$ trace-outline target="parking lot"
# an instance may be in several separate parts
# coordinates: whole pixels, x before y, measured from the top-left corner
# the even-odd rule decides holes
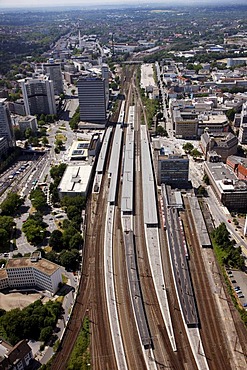
[[[233,286],[233,288],[235,288],[239,287],[238,291],[234,289],[236,293],[236,298],[238,299],[242,306],[245,306],[243,305],[247,304],[247,274],[241,271],[230,269],[232,270],[227,270],[228,276],[229,276]]]

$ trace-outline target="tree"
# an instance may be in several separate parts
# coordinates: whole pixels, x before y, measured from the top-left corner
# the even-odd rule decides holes
[[[204,186],[200,185],[197,190],[197,194],[200,196],[205,196],[207,193],[206,188]]]
[[[45,327],[41,330],[39,338],[40,341],[47,342],[50,337],[51,337],[53,330],[52,326],[49,326]]]
[[[55,144],[60,150],[63,146],[63,141],[61,139],[57,139],[55,143]]]
[[[202,153],[198,150],[195,148],[193,149],[192,149],[190,153],[193,158],[199,158],[197,157],[201,158],[202,157]]]
[[[79,208],[80,210],[85,209],[86,203],[86,198],[82,196],[68,197],[70,196],[64,196],[61,200],[61,205],[65,207],[68,207],[73,205]]]
[[[45,146],[49,144],[49,142],[46,136],[45,136],[43,137],[42,138],[42,144]]]
[[[7,231],[1,228],[0,229],[0,251],[3,248],[5,248],[9,246],[9,236]]]
[[[74,220],[72,219],[79,216],[81,219],[81,212],[80,208],[74,205],[71,205],[67,207],[67,215],[70,220]]]
[[[23,230],[27,239],[29,243],[37,245],[37,244],[41,243],[44,237],[44,230],[39,226],[33,225],[35,224],[30,224],[29,226],[25,231]]]
[[[81,234],[80,233],[76,233],[70,240],[69,245],[71,249],[78,249],[82,246],[83,242],[83,239]]]
[[[41,125],[41,127],[47,124],[46,123],[44,120],[39,120],[38,123],[39,128]]]
[[[80,115],[79,111],[76,111],[70,121],[70,126],[72,130],[74,130],[78,129],[78,124],[80,120]]]
[[[209,178],[207,174],[204,174],[203,179],[203,180],[207,186],[208,185],[210,184]]]
[[[32,205],[36,210],[41,211],[47,206],[46,197],[46,196],[42,190],[39,187],[31,191],[30,196],[31,201]]]
[[[61,251],[63,248],[63,233],[59,230],[54,230],[51,234],[49,241],[49,245],[56,251]]]
[[[193,144],[192,144],[189,142],[185,144],[183,144],[183,149],[186,153],[190,153],[193,149],[194,148]]]
[[[23,224],[22,229],[28,241],[29,242],[36,245],[40,243],[43,239],[45,235],[45,229],[47,226],[47,224],[43,222],[43,219],[39,212],[35,212],[37,213],[33,215],[30,215],[25,223]]]
[[[31,145],[35,146],[39,146],[39,141],[38,137],[30,137],[28,140]]]
[[[25,131],[25,138],[27,139],[31,138],[33,133],[32,134],[32,129],[31,128],[27,128]]]
[[[23,135],[20,129],[16,127],[14,127],[14,135],[16,140],[21,140],[23,137]]]
[[[68,270],[75,270],[77,267],[78,263],[78,259],[76,255],[71,251],[69,251],[63,250],[60,255],[59,257],[60,261],[60,264]]]
[[[77,232],[77,231],[74,227],[70,226],[68,228],[64,230],[63,235],[63,246],[68,249],[70,244],[70,241],[72,238]]]
[[[50,171],[50,174],[51,176],[55,181],[57,178],[59,183],[67,166],[65,163],[61,163],[60,165],[53,166]]]
[[[221,223],[217,228],[213,230],[212,234],[217,244],[218,244],[221,246],[229,244],[229,238],[230,234],[227,229],[225,223]]]
[[[167,138],[168,134],[167,131],[160,125],[158,125],[156,131],[157,135],[164,136],[166,136]]]
[[[1,208],[1,215],[4,215],[9,216],[14,215],[14,214],[17,210],[23,203],[23,201],[20,196],[16,193],[9,193],[7,197],[2,203],[0,206]]]
[[[45,258],[52,262],[57,263],[60,261],[58,260],[59,258],[56,252],[52,250],[53,251],[48,252],[45,254]]]
[[[14,221],[13,217],[9,216],[0,216],[0,228],[1,228],[7,231],[9,235],[10,236],[11,236],[13,229],[14,226],[16,225]]]
[[[235,114],[236,112],[234,108],[227,110],[226,113],[227,118],[232,122],[234,121]]]

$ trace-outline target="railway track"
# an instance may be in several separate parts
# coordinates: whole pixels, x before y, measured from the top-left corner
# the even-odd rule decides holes
[[[191,254],[190,268],[197,304],[201,326],[200,333],[205,353],[210,370],[223,369],[231,369],[230,362],[228,356],[229,351],[226,347],[223,333],[219,321],[219,315],[207,275],[200,249],[200,246],[196,236],[196,230],[194,224],[188,200],[185,196],[184,201],[186,211],[183,214],[181,211],[181,218],[183,219],[187,241],[191,247]],[[200,350],[198,345],[198,351]]]
[[[106,202],[107,177],[105,174],[102,181],[102,190],[99,195],[92,194],[88,201],[86,223],[86,235],[84,245],[84,250],[82,271],[82,275],[75,304],[68,324],[64,335],[52,364],[52,370],[59,370],[66,369],[69,358],[80,330],[84,318],[88,316],[91,323],[90,327],[91,333],[91,365],[94,370],[112,370],[117,369],[111,335],[106,304],[104,280],[104,255],[103,251],[104,243],[102,229],[105,219],[101,209],[106,209]]]
[[[171,268],[169,263],[168,248],[165,242],[165,236],[163,230],[160,230],[160,239],[162,247],[161,251],[163,267],[166,283],[168,282],[168,291],[167,291],[170,307],[174,307],[174,310],[171,310],[172,321],[174,329],[177,346],[177,353],[172,350],[170,341],[167,334],[156,295],[149,265],[144,235],[144,223],[137,222],[135,225],[136,241],[138,257],[138,265],[140,274],[140,278],[148,320],[154,346],[154,359],[158,368],[181,369],[197,369],[195,362],[184,327],[181,315],[179,311],[179,307],[173,282]],[[141,173],[136,171],[136,190],[137,188],[135,207],[135,212],[140,220],[142,211],[141,178]],[[136,138],[136,156],[140,158],[140,141]],[[137,89],[135,86],[135,98],[138,102],[140,97]],[[139,118],[143,108],[141,104],[138,105],[139,113]]]

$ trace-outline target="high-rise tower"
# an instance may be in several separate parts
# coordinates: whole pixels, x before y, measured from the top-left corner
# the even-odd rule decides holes
[[[104,124],[106,120],[106,100],[105,85],[105,81],[102,77],[97,77],[97,75],[92,74],[85,77],[80,77],[77,84],[78,90],[79,104],[80,114],[80,118],[82,121],[95,122]]]
[[[54,89],[54,93],[57,95],[61,95],[59,94],[63,93],[63,78],[62,74],[61,67],[60,63],[55,63],[52,61],[48,62],[50,63],[44,63],[43,66],[44,73],[48,76],[49,76],[49,79],[53,81]]]
[[[14,144],[14,138],[12,121],[10,115],[9,111],[6,105],[5,104],[6,99],[2,98],[0,100],[0,137],[5,137],[7,141],[9,147],[12,147]]]
[[[29,78],[20,81],[22,90],[23,97],[26,113],[27,115],[44,114],[56,114],[56,108],[54,90],[53,85],[53,81],[49,80],[48,76],[41,76],[35,79]]]

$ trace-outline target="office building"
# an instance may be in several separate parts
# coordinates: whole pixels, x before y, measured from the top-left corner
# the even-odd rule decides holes
[[[35,116],[26,116],[24,117],[20,117],[18,120],[18,125],[21,132],[25,132],[26,129],[30,128],[33,132],[37,132],[38,128],[37,119]]]
[[[161,153],[158,157],[158,173],[157,180],[159,185],[163,183],[164,184],[178,186],[183,186],[188,184],[189,168],[189,160],[187,155],[171,154],[166,155]]]
[[[85,77],[80,77],[77,84],[78,88],[79,105],[80,113],[80,120],[83,121],[105,124],[106,120],[106,100],[105,81],[102,77],[98,77],[94,74],[91,74]]]
[[[56,63],[51,60],[49,63],[45,63],[43,64],[43,68],[44,74],[48,76],[50,80],[54,81],[53,82],[54,90],[55,95],[61,95],[59,94],[63,93],[63,78],[62,74],[61,67],[60,63]]]
[[[55,94],[54,93],[53,81],[52,81],[46,76],[41,75],[37,78],[27,78],[18,82],[20,82],[23,96],[26,113],[27,115],[44,114],[56,114]]]
[[[10,112],[11,113],[19,115],[25,116],[26,114],[25,108],[24,101],[23,99],[19,99],[14,102],[9,102],[11,101],[6,102],[6,104]]]
[[[39,252],[34,252],[31,257],[25,258],[17,258],[9,259],[6,268],[0,270],[0,290],[2,289],[11,288],[15,289],[31,287],[36,287],[40,289],[49,291],[54,295],[58,289],[59,285],[62,281],[62,278],[60,266],[45,259],[41,258]]]
[[[204,169],[205,172],[208,177],[213,190],[218,198],[222,203],[226,207],[231,211],[242,212],[247,212],[247,181],[243,180],[239,180],[236,175],[226,164],[222,163],[215,163],[205,162]]]
[[[2,137],[6,138],[8,145],[8,147],[12,147],[14,144],[14,137],[12,121],[10,115],[10,113],[6,105],[5,104],[6,99],[5,98],[1,98],[0,101],[0,137]]]

